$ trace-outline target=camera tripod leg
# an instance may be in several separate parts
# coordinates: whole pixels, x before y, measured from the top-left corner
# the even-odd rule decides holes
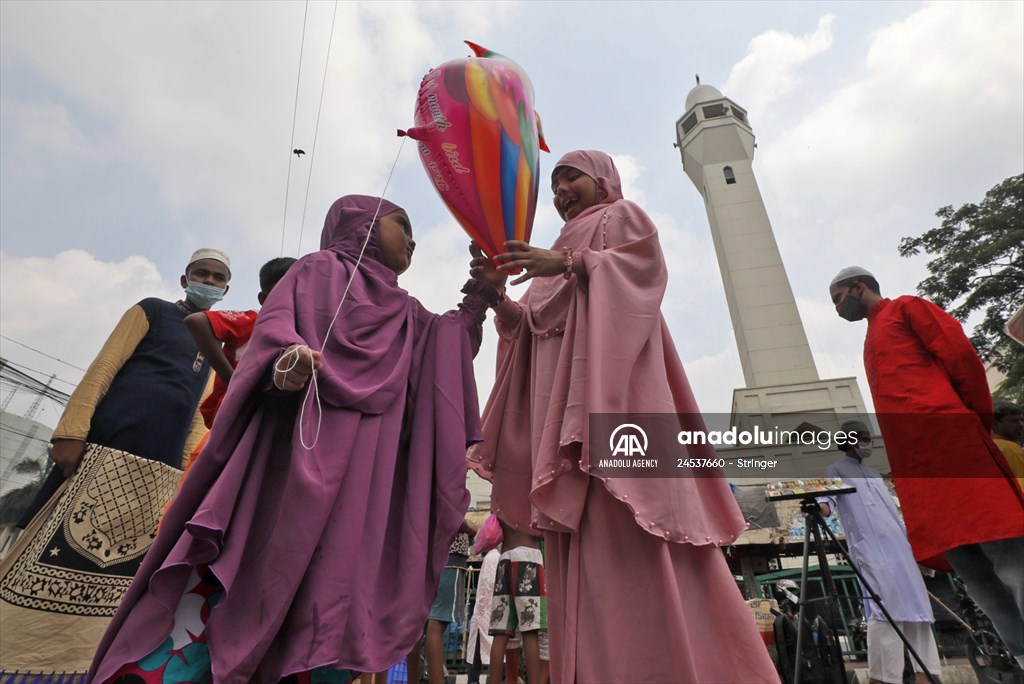
[[[824,530],[825,534],[834,542],[840,554],[854,572],[869,596],[882,613],[906,647],[914,661],[919,665],[931,684],[939,684],[939,680],[928,670],[922,659],[910,643],[903,632],[897,625],[873,588],[853,562],[845,549],[834,534],[821,517],[820,513],[817,513],[816,527]],[[819,545],[819,552],[823,554],[823,550]],[[815,514],[807,513],[808,517]]]
[[[804,623],[806,606],[807,582],[811,531],[810,524],[805,524],[805,532],[803,548],[799,607],[796,626],[797,632],[794,674],[794,684],[801,684],[802,662],[801,656],[803,652]]]
[[[806,523],[812,531],[819,565],[825,585],[825,603],[829,610],[828,617],[832,622],[834,608],[839,609],[841,619],[845,626],[845,617],[838,605],[838,592],[828,562],[824,541],[822,537],[822,528],[827,529],[827,525],[819,513],[806,515]],[[832,658],[835,670],[834,674],[838,681],[846,682],[846,675],[842,651],[837,638],[833,635],[832,645]]]

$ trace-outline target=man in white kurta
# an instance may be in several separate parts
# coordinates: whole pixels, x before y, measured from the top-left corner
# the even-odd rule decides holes
[[[846,455],[826,469],[826,477],[838,477],[856,488],[856,493],[820,499],[823,514],[828,515],[834,510],[838,512],[852,561],[880,598],[886,609],[933,675],[940,675],[940,664],[931,625],[934,619],[922,575],[914,559],[904,524],[885,482],[878,471],[862,463],[871,454],[871,434],[862,421],[846,421],[841,427],[841,432],[857,432],[858,444],[842,446]],[[904,644],[873,600],[865,598],[864,609],[867,625],[869,673],[872,682],[901,683],[904,665]],[[917,682],[926,682],[927,678],[914,661]]]

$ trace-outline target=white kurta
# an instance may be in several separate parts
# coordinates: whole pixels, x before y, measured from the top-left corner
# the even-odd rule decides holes
[[[915,561],[903,522],[884,480],[876,470],[849,456],[844,456],[841,460],[829,466],[825,473],[827,477],[838,477],[857,488],[856,493],[820,499],[828,502],[832,510],[838,512],[851,559],[877,593],[894,620],[913,622],[933,622],[934,618],[922,575]],[[867,599],[863,603],[867,620],[885,620],[884,616],[872,600]]]
[[[501,553],[496,549],[492,549],[484,557],[481,567],[477,584],[475,604],[471,619],[466,655],[466,661],[472,663],[478,638],[480,645],[481,662],[485,665],[490,665],[490,654],[492,639],[489,633],[494,587],[497,568]]]

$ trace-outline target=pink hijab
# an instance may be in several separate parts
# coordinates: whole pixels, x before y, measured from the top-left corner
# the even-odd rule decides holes
[[[597,180],[599,202],[565,224],[551,249],[572,248],[585,267],[586,278],[535,278],[520,303],[523,315],[516,324],[497,323],[501,337],[495,386],[484,412],[484,441],[469,452],[471,466],[492,481],[492,510],[514,528],[568,532],[577,531],[586,496],[590,468],[589,415],[599,413],[680,413],[680,429],[703,429],[703,422],[660,309],[668,278],[656,228],[642,208],[622,197],[621,182],[611,157],[595,150],[566,153],[555,167],[571,166]],[[602,478],[606,490],[629,507],[635,520],[645,531],[671,541],[701,545],[731,543],[746,526],[725,478]],[[555,376],[538,377],[538,367]]]

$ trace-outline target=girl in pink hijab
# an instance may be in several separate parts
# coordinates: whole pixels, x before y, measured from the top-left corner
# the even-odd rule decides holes
[[[496,307],[496,324],[500,338],[496,382],[483,416],[484,441],[469,450],[470,466],[492,482],[492,511],[510,527],[545,535],[552,682],[777,682],[774,668],[719,546],[733,542],[746,525],[724,477],[606,478],[591,475],[588,417],[600,413],[681,414],[680,429],[702,429],[700,414],[660,309],[668,276],[656,228],[641,207],[623,198],[618,173],[610,156],[596,150],[566,153],[552,173],[555,209],[566,222],[550,251],[514,241],[505,244],[514,251],[497,257],[499,271],[523,270],[514,284],[533,279],[519,303],[505,297]],[[482,257],[471,262],[475,273],[494,268]]]

